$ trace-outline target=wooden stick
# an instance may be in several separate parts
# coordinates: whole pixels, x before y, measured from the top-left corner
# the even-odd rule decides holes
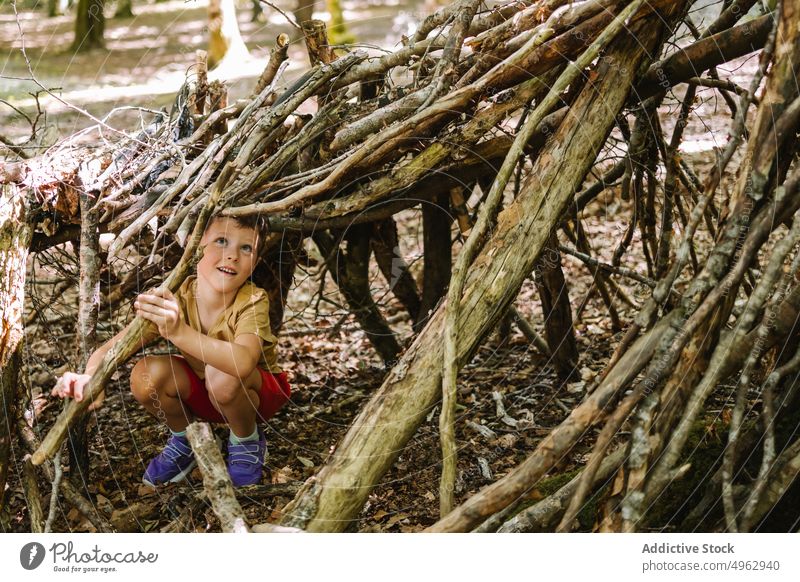
[[[250,533],[241,506],[236,498],[234,489],[224,462],[215,440],[209,424],[202,422],[192,422],[187,429],[187,437],[193,449],[200,469],[203,476],[204,488],[212,506],[214,512],[220,520],[221,527],[224,532],[241,533]]]
[[[320,20],[310,20],[301,23],[301,27],[304,34],[306,46],[310,61],[312,67],[321,64],[329,64],[336,59],[334,52],[329,46],[325,22]]]
[[[41,496],[36,476],[34,467],[30,461],[30,456],[28,454],[23,461],[21,478],[23,490],[30,517],[31,525],[31,532],[36,533],[44,533],[44,517],[42,507]],[[55,489],[53,494],[55,497]]]
[[[187,504],[183,507],[178,515],[166,525],[160,529],[161,533],[191,533],[192,530],[187,528],[191,525],[190,520],[195,513],[200,512],[207,504],[204,495],[201,494],[189,500]]]
[[[478,220],[471,232],[456,262],[447,296],[443,368],[442,373],[442,410],[440,418],[440,432],[442,444],[443,470],[440,485],[440,512],[443,519],[452,508],[452,494],[455,477],[456,455],[454,428],[456,397],[456,377],[458,369],[457,347],[458,339],[457,323],[459,319],[461,298],[468,268],[478,251],[499,207],[505,188],[520,157],[538,125],[561,98],[561,94],[597,56],[602,48],[610,42],[642,4],[642,0],[636,0],[618,14],[612,22],[574,63],[569,65],[549,91],[547,95],[531,113],[518,133],[481,210]]]
[[[546,341],[537,333],[533,327],[517,309],[513,306],[509,308],[509,312],[517,326],[526,338],[530,342],[545,356],[550,357],[551,353],[550,349]]]
[[[463,195],[464,187],[460,185],[450,189],[450,195],[451,209],[456,216],[460,231],[464,237],[468,237],[473,225]],[[551,357],[551,352],[547,343],[535,330],[533,327],[517,309],[513,305],[508,308],[508,314],[529,342],[533,343],[536,348],[544,355]]]
[[[92,502],[85,498],[69,480],[62,480],[60,488],[65,500],[76,509],[85,517],[101,532],[114,532],[114,527],[97,509]],[[38,439],[29,425],[20,417],[17,422],[18,431],[27,449],[33,452],[39,447]],[[52,483],[55,479],[55,473],[52,463],[49,461],[41,465],[46,478]]]
[[[213,80],[208,87],[209,113],[212,114],[225,109],[228,105],[228,90],[224,83],[219,80]],[[212,133],[222,135],[226,134],[228,130],[227,122],[223,117],[219,121],[212,125],[211,129]]]
[[[313,238],[326,262],[333,278],[351,310],[372,344],[385,362],[392,363],[400,351],[400,346],[391,328],[375,302],[370,290],[368,271],[370,254],[370,225],[358,225],[346,230],[346,253],[341,250],[338,237],[322,232],[314,233]]]
[[[579,357],[579,353],[574,331],[572,311],[569,298],[569,289],[562,268],[556,233],[552,232],[549,240],[543,251],[542,256],[534,269],[536,286],[540,297],[544,321],[546,344],[552,348],[550,362],[554,367],[560,380],[564,382],[570,381],[576,376]]]
[[[97,202],[99,191],[83,191],[79,196],[81,219],[81,228],[79,258],[79,280],[78,284],[79,296],[77,335],[80,361],[79,367],[83,370],[96,346],[96,329],[100,306],[100,268],[101,264],[100,253]],[[76,486],[90,481],[89,469],[88,416],[84,413],[71,428],[68,441],[68,455],[71,472],[70,478]],[[51,500],[50,516],[54,516],[54,501]],[[54,482],[54,496],[57,496],[57,483]],[[60,463],[56,460],[56,471],[58,475]],[[48,516],[48,525],[53,521]]]
[[[796,373],[800,368],[800,350],[797,351],[790,361],[772,372],[765,383],[762,392],[763,408],[764,440],[761,464],[758,474],[754,482],[749,495],[743,506],[740,527],[740,531],[748,533],[755,524],[752,520],[753,514],[767,486],[767,482],[776,456],[775,431],[775,422],[776,417],[773,392],[776,385],[789,374]]]
[[[496,530],[498,533],[535,532],[549,531],[558,515],[564,510],[566,502],[575,492],[582,478],[582,472],[556,492],[509,519]],[[594,484],[609,479],[625,459],[626,446],[622,445],[603,459],[602,463],[592,480]],[[489,519],[484,525],[490,526]],[[484,531],[483,526],[477,531]],[[495,531],[489,529],[485,531]]]
[[[464,187],[459,185],[450,189],[450,197],[451,209],[457,219],[460,231],[464,237],[468,237],[472,226],[464,195]]]
[[[769,332],[769,319],[759,325],[760,336],[749,353],[737,387],[735,405],[733,409],[729,429],[729,439],[723,455],[722,472],[722,496],[727,526],[730,533],[739,532],[739,512],[735,506],[733,492],[733,477],[735,465],[735,453],[740,432],[743,424],[751,375],[757,363],[764,356],[760,348]],[[742,326],[753,322],[782,272],[785,258],[800,238],[800,223],[795,216],[795,222],[788,235],[777,242],[756,288],[750,297],[747,308],[739,321]]]
[[[257,83],[254,90],[254,95],[259,95],[261,91],[272,83],[282,63],[287,60],[288,56],[289,36],[282,32],[276,39],[276,44],[271,51],[268,62]]]
[[[590,267],[594,267],[609,273],[615,274],[632,279],[651,288],[656,287],[657,281],[640,274],[634,270],[624,267],[611,265],[600,261],[586,254],[565,245],[559,243],[558,250],[575,257]]]
[[[63,479],[63,469],[61,465],[61,460],[63,449],[60,449],[56,454],[53,460],[53,468],[54,470],[52,482],[52,488],[47,519],[44,525],[44,533],[51,533],[53,523],[55,519],[58,502],[58,493],[60,485]]]
[[[18,399],[19,373],[22,363],[22,349],[24,341],[24,330],[23,326],[26,267],[29,248],[34,230],[30,215],[31,211],[26,194],[20,186],[14,183],[0,184],[0,249],[0,322],[0,509],[3,508],[4,491],[10,466],[12,443],[15,425],[11,421],[14,417]]]
[[[644,395],[643,388],[639,384],[616,408],[599,435],[590,458],[581,474],[571,500],[561,521],[556,530],[562,532],[569,532],[575,519],[583,505],[585,499],[595,481],[596,476],[602,465],[608,448],[625,420]]]
[[[197,50],[195,54],[195,61],[197,81],[192,105],[193,113],[200,115],[205,115],[206,97],[208,93],[208,80],[207,76],[208,68],[208,53],[204,50]]]

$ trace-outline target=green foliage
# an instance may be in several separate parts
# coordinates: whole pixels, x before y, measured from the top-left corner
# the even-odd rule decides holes
[[[326,0],[327,9],[331,16],[330,25],[328,28],[328,34],[330,45],[337,45],[352,44],[356,42],[356,38],[347,28],[340,0]]]

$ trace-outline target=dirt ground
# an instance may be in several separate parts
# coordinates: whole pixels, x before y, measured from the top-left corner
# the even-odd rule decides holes
[[[509,336],[494,332],[460,374],[457,431],[460,461],[455,501],[459,503],[521,462],[585,395],[586,387],[601,370],[622,334],[611,328],[608,309],[595,293],[574,323],[580,354],[580,378],[568,384],[560,383],[548,361],[512,326]],[[343,301],[318,264],[308,264],[299,269],[290,295],[279,350],[281,364],[289,372],[293,388],[292,400],[267,426],[269,447],[267,483],[300,482],[320,468],[361,407],[381,382],[385,371],[365,336],[340,306]],[[128,21],[108,20],[108,50],[75,56],[65,51],[71,39],[70,18],[45,19],[39,14],[21,14],[26,50],[37,79],[46,87],[61,87],[60,97],[100,117],[134,99],[138,106],[154,110],[169,103],[203,42],[204,4],[178,1],[134,7],[138,17]],[[162,448],[166,433],[137,405],[126,386],[130,365],[116,374],[106,405],[91,417],[91,468],[87,486],[93,501],[123,531],[159,531],[181,515],[184,530],[217,532],[219,525],[201,494],[203,484],[196,471],[187,482],[153,491],[140,483],[147,461]],[[62,405],[46,396],[59,374],[77,367],[75,332],[77,295],[73,284],[78,263],[68,244],[46,257],[31,256],[25,358],[25,389],[31,401],[29,419],[35,413],[35,430],[44,434]],[[353,529],[361,531],[418,531],[436,521],[439,469],[438,412],[435,408],[372,495]],[[355,37],[389,48],[404,33],[414,14],[406,5],[387,2],[345,2]],[[700,175],[713,164],[714,147],[724,145],[728,120],[724,104],[709,91],[702,91],[697,111],[715,123],[709,126],[693,115],[683,156]],[[632,209],[611,190],[587,208],[582,218],[596,257],[608,262],[628,225]],[[246,96],[276,34],[291,31],[274,12],[267,23],[250,23],[247,10],[240,10],[240,25],[254,61],[230,81],[232,96]],[[4,77],[28,77],[16,25],[5,9],[0,19],[0,47],[6,48],[1,73]],[[410,209],[399,218],[403,256],[421,280],[421,213]],[[377,269],[372,265],[373,291],[403,342],[412,340],[410,325]],[[239,498],[253,523],[276,520],[291,495],[272,497],[243,491]],[[9,511],[0,517],[2,530],[29,531],[29,518],[20,484],[14,474],[6,493]],[[67,135],[94,122],[49,96],[44,102],[58,135]],[[562,258],[573,309],[585,299],[593,276],[576,258]],[[542,315],[533,280],[527,280],[515,305],[542,334]],[[613,300],[624,323],[630,322],[649,291],[630,280],[616,279],[634,306]],[[3,78],[3,98],[29,110],[31,82]],[[93,531],[90,523],[61,503],[53,531]],[[584,464],[586,452],[595,435],[592,431],[550,474],[567,473]],[[646,273],[638,232],[622,265]],[[103,338],[112,336],[128,315],[103,313],[99,329]],[[23,137],[26,128],[0,107],[5,133]],[[752,57],[733,64],[734,80],[744,83],[754,65]],[[116,128],[129,129],[140,113],[126,110],[111,118]],[[297,72],[306,66],[302,47],[294,43],[290,55]],[[498,415],[495,393],[500,395],[511,424]],[[530,497],[533,501],[543,493],[535,488]],[[149,352],[163,351],[166,346],[154,346]],[[14,450],[16,463],[23,451]],[[477,431],[478,424],[492,431]]]

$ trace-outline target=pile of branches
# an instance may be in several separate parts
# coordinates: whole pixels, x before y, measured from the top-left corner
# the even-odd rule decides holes
[[[797,4],[784,0],[775,11],[746,17],[756,0],[726,0],[720,16],[702,31],[691,22],[689,0],[511,1],[482,12],[480,0],[460,0],[427,17],[400,49],[378,56],[332,49],[318,20],[302,24],[312,68],[286,88],[281,85],[289,38],[281,35],[250,98],[229,103],[223,84],[207,82],[204,55],[171,109],[134,135],[97,125],[104,140],[87,148],[84,135],[74,136],[35,159],[2,165],[3,199],[18,204],[16,241],[0,250],[23,255],[74,239],[81,242],[81,324],[92,328],[92,293],[102,272],[111,278],[102,300],[113,307],[148,282],[175,289],[190,270],[204,224],[213,213],[262,216],[271,230],[260,283],[271,294],[276,332],[304,238],[312,238],[354,316],[390,371],[328,461],[283,511],[282,525],[310,531],[345,529],[430,411],[440,405],[442,449],[441,518],[430,531],[570,531],[585,500],[610,479],[613,483],[603,500],[599,528],[616,531],[640,530],[665,487],[687,473],[686,444],[711,394],[733,383],[727,447],[713,468],[696,511],[704,516],[721,496],[724,505],[713,528],[745,532],[756,528],[789,488],[800,469],[800,439],[775,427],[797,425],[795,378],[800,368],[794,324],[800,310],[797,154],[795,136],[800,126],[796,63],[800,62]],[[552,362],[562,379],[573,377],[579,358],[560,259],[566,251],[593,268],[594,284],[623,337],[584,399],[520,466],[456,507],[454,499],[456,374],[501,319],[511,316]],[[706,176],[698,174],[678,153],[699,90],[710,86],[725,100],[732,117],[729,141]],[[630,201],[635,212],[610,264],[594,258],[579,219],[582,209],[609,190]],[[529,508],[521,501],[591,427],[600,430],[587,464],[574,480]],[[368,272],[371,254],[414,323],[417,336],[404,351],[370,292]],[[397,213],[422,205],[425,267],[421,291],[397,253]],[[537,336],[511,306],[524,280],[534,272],[545,316],[544,338]],[[28,461],[35,467],[52,458],[90,400],[68,406]],[[631,324],[620,320],[612,300],[620,277],[646,285],[652,292]],[[88,393],[97,394],[118,364],[133,354],[144,322],[139,322],[93,377]],[[758,71],[746,88],[719,76],[716,66],[761,49]],[[664,104],[677,84],[684,87],[671,136],[663,132]],[[648,275],[620,266],[638,231]],[[465,244],[452,264],[451,216]],[[667,55],[679,29],[695,37]],[[713,240],[704,254],[693,243],[700,230]],[[726,172],[735,175],[735,187],[724,193],[719,187]],[[101,232],[116,235],[106,251],[96,244]],[[1,365],[8,370],[15,344],[9,341]],[[557,242],[561,231],[571,245]]]

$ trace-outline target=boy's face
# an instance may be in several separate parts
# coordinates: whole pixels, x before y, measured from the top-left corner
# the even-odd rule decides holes
[[[213,220],[207,228],[200,243],[205,246],[203,256],[197,266],[198,279],[219,293],[229,293],[238,290],[250,277],[257,263],[258,234],[254,229],[243,227],[230,218],[222,217]]]

